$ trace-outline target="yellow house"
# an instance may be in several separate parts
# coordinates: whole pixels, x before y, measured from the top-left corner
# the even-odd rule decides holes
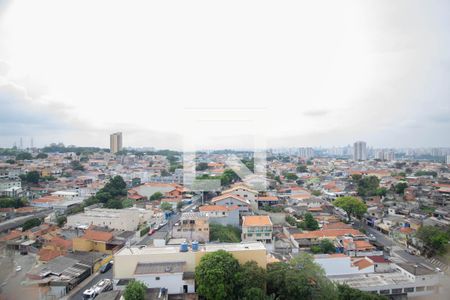
[[[90,251],[94,251],[112,254],[114,249],[118,246],[112,243],[113,238],[113,234],[110,232],[99,231],[88,229],[83,236],[74,238],[73,241],[73,251],[83,251],[87,252]]]

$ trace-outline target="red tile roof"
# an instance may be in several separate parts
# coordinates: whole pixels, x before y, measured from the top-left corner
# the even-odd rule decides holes
[[[85,233],[82,238],[89,240],[106,242],[112,240],[113,236],[113,234],[109,232],[99,231],[88,229]]]
[[[244,216],[243,218],[243,222],[242,226],[248,227],[251,226],[272,226],[272,223],[269,216]]]

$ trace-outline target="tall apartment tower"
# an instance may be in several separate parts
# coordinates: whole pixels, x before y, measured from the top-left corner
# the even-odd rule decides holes
[[[353,156],[354,160],[367,160],[367,153],[366,142],[360,141],[358,141],[354,143],[353,150]]]
[[[122,134],[121,132],[117,132],[110,135],[110,152],[114,154],[122,150]]]

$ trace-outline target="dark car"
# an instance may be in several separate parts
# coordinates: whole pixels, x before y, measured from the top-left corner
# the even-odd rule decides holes
[[[109,262],[108,263],[104,265],[100,268],[100,272],[103,273],[107,272],[110,268],[111,270],[112,264],[113,263]]]

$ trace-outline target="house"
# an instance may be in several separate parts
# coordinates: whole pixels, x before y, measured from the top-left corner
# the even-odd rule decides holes
[[[247,201],[253,209],[257,209],[257,204],[256,200],[258,193],[256,190],[254,190],[243,184],[238,184],[234,186],[227,190],[223,191],[223,194],[228,194],[235,195]]]
[[[239,210],[239,206],[233,206],[211,205],[205,205],[199,207],[199,211],[206,214],[208,216],[210,224],[214,223],[216,224],[220,224],[225,226],[229,225],[239,227],[240,225]]]
[[[73,251],[85,251],[83,252],[95,251],[105,253],[112,253],[116,250],[120,249],[124,244],[122,241],[118,241],[114,239],[114,234],[110,231],[102,231],[88,228],[85,232],[83,236],[74,238],[73,241]]]
[[[343,250],[343,254],[344,253],[350,256],[356,257],[369,256],[379,256],[383,255],[383,251],[378,251],[374,245],[370,244],[367,240],[361,239],[355,239],[352,237],[341,237],[343,238],[338,238],[340,246]]]
[[[271,206],[280,204],[283,202],[276,196],[259,196],[261,197],[257,197],[256,200],[258,208],[260,208],[266,206]]]
[[[211,200],[211,203],[215,205],[228,206],[237,206],[239,210],[240,213],[244,213],[249,212],[251,208],[250,201],[243,198],[239,196],[232,194],[222,194],[222,195],[215,197]]]
[[[291,240],[296,246],[301,248],[304,247],[309,247],[313,245],[319,244],[320,240],[325,239],[334,240],[341,236],[348,236],[362,238],[366,238],[366,236],[359,231],[351,228],[347,228],[345,229],[325,229],[313,231],[297,233],[294,233],[290,235]]]
[[[134,187],[128,191],[128,195],[137,194],[145,197],[148,199],[154,194],[158,192],[162,194],[166,198],[182,198],[183,192],[184,194],[184,189],[181,185],[173,183],[160,183],[150,182],[145,184]]]
[[[172,238],[183,238],[189,241],[198,241],[203,243],[209,241],[209,219],[207,214],[203,212],[191,212],[187,213],[183,213],[179,221],[174,224],[172,230]]]
[[[243,242],[255,241],[259,241],[267,243],[272,243],[273,226],[272,222],[269,216],[243,216],[242,227],[242,232],[241,237]]]

